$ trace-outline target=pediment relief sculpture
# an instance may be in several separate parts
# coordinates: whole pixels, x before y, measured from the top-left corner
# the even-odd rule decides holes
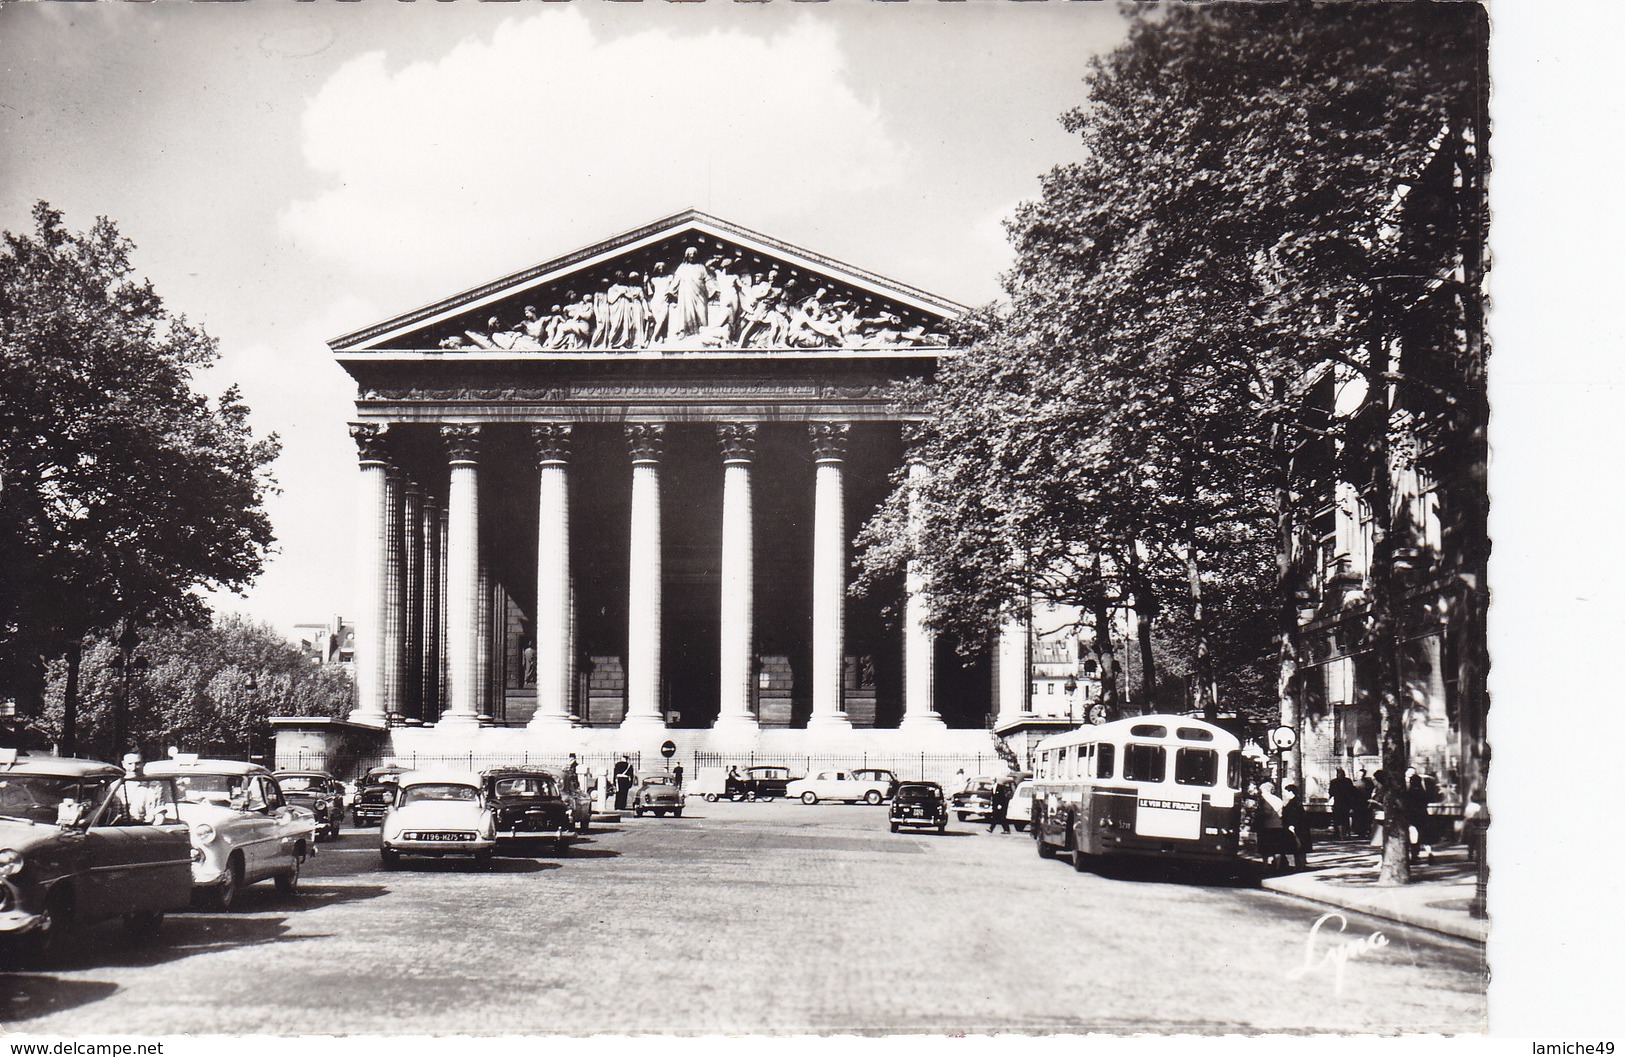
[[[703,258],[699,246],[686,245],[675,259],[655,259],[644,272],[632,267],[614,269],[596,279],[596,289],[567,288],[557,302],[540,309],[536,303],[488,316],[484,324],[444,336],[437,344],[443,350],[562,352],[584,350],[703,349],[877,349],[944,346],[949,342],[941,320],[905,319],[897,309],[853,290],[842,290],[772,261],[722,249]]]

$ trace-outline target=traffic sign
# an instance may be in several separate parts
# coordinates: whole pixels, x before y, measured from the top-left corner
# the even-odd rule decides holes
[[[1280,726],[1273,729],[1270,736],[1271,742],[1274,748],[1280,751],[1290,750],[1295,744],[1297,739],[1296,731],[1290,726]]]
[[[675,754],[677,750],[674,742],[667,740],[661,745],[660,750],[662,756],[668,759],[672,758]]]

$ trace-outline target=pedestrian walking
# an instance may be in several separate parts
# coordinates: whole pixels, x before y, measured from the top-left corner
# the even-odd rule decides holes
[[[1333,816],[1333,833],[1336,838],[1345,839],[1352,835],[1355,811],[1359,795],[1354,782],[1347,775],[1343,768],[1337,768],[1328,790],[1332,802]]]
[[[622,755],[615,765],[614,771],[615,804],[616,810],[626,810],[628,797],[635,780],[635,771],[627,755]]]
[[[1408,768],[1405,774],[1405,784],[1402,796],[1408,831],[1408,847],[1410,860],[1415,861],[1419,856],[1424,859],[1431,859],[1431,835],[1429,831],[1431,820],[1429,808],[1433,798],[1422,776],[1413,768]]]
[[[1007,816],[1009,801],[1009,791],[1005,785],[1000,782],[991,792],[991,803],[987,831],[992,834],[996,827],[1002,825],[1005,833],[1011,833],[1011,827]]]
[[[570,753],[564,771],[563,779],[564,793],[569,794],[576,793],[580,788],[579,766],[576,754]]]
[[[1280,812],[1283,830],[1286,835],[1286,847],[1293,860],[1293,866],[1298,869],[1307,869],[1307,858],[1312,842],[1310,823],[1297,784],[1287,784]]]
[[[680,791],[683,785],[684,777],[684,769],[681,763],[677,763],[673,769],[673,777],[676,786]]]

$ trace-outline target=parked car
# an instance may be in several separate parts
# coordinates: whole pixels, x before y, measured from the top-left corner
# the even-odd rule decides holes
[[[395,782],[406,769],[396,765],[386,765],[372,768],[358,779],[351,807],[353,824],[357,826],[378,824],[395,799]]]
[[[653,775],[644,778],[635,792],[632,804],[635,816],[641,817],[646,811],[662,817],[669,813],[676,817],[681,817],[683,813],[683,803],[682,794],[673,777],[668,775]]]
[[[1006,812],[1006,818],[1018,830],[1023,830],[1031,823],[1034,786],[1031,779],[1024,779],[1018,782],[1011,793]]]
[[[297,891],[303,862],[315,849],[315,817],[310,811],[288,804],[271,771],[259,765],[239,761],[211,760],[182,755],[170,760],[149,763],[146,776],[174,778],[181,817],[190,827],[193,847],[193,885],[195,899],[218,910],[231,910],[243,887],[270,878],[282,895],[293,896]]]
[[[172,781],[155,778],[125,779],[120,768],[99,762],[0,749],[0,935],[6,959],[48,957],[76,927],[119,916],[132,938],[145,939],[157,933],[166,912],[187,907],[192,895],[192,850],[188,830],[181,818]]]
[[[948,814],[947,800],[940,785],[934,782],[904,782],[899,785],[893,797],[889,811],[890,829],[895,834],[902,826],[921,827],[935,827],[939,833],[945,831]]]
[[[899,784],[891,770],[863,768],[850,771],[823,770],[815,775],[787,783],[787,796],[800,798],[805,804],[817,804],[821,799],[853,802],[861,801],[873,805],[881,804]]]
[[[396,778],[393,801],[382,820],[380,830],[380,856],[383,869],[397,869],[403,855],[443,856],[448,855],[471,855],[478,865],[489,866],[496,846],[495,818],[484,794],[482,776],[468,771],[424,771],[402,773]]]
[[[567,800],[570,806],[572,821],[578,833],[585,833],[589,831],[591,825],[593,810],[593,798],[591,794],[585,791],[578,791],[567,795]]]
[[[318,838],[337,839],[344,819],[345,807],[345,792],[343,784],[325,771],[306,770],[302,771],[278,771],[273,774],[287,801],[291,804],[311,810],[316,820]]]
[[[1013,775],[980,775],[969,778],[964,788],[952,796],[952,806],[959,821],[984,819],[991,813],[995,792],[1008,798],[1017,783]]]
[[[494,816],[496,845],[550,842],[558,855],[567,854],[577,826],[572,799],[563,793],[558,779],[551,772],[527,768],[508,767],[491,769],[481,772],[486,803]]]
[[[731,800],[772,800],[786,795],[786,787],[792,779],[788,767],[773,765],[747,766],[737,779],[731,775],[724,779],[722,792],[708,791],[703,795],[706,800],[712,802],[724,797]]]

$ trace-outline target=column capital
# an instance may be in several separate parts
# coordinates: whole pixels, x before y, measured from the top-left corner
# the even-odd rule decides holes
[[[817,460],[821,462],[830,462],[841,461],[845,456],[850,426],[844,423],[813,423],[808,426],[809,433]]]
[[[534,452],[538,467],[551,464],[562,464],[567,462],[570,454],[572,427],[569,423],[545,423],[532,425],[530,429]]]
[[[388,463],[387,425],[374,423],[349,423],[349,434],[357,445],[361,463],[365,465],[370,464],[382,465]]]
[[[662,454],[664,433],[664,424],[628,424],[624,429],[633,463],[649,463],[658,462]]]
[[[416,478],[409,475],[404,477],[402,483],[405,495],[409,498],[416,498],[421,499],[424,491],[422,486]]]
[[[758,426],[754,424],[723,424],[716,427],[720,450],[726,463],[747,463],[753,460]]]
[[[460,463],[471,464],[477,462],[481,427],[477,424],[440,425],[440,435],[447,448],[452,464]]]

